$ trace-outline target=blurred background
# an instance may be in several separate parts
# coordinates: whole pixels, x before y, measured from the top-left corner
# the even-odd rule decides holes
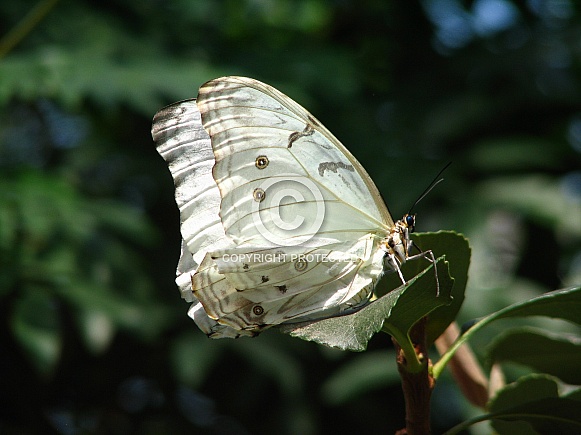
[[[269,331],[254,339],[209,341],[193,324],[173,282],[179,251],[179,225],[171,176],[150,137],[151,117],[164,105],[195,96],[202,82],[224,75],[245,75],[270,83],[307,108],[349,148],[372,176],[396,219],[403,215],[446,162],[453,161],[442,183],[416,206],[418,231],[455,230],[469,237],[473,254],[466,300],[459,317],[461,323],[541,293],[581,282],[581,10],[574,0],[426,0],[421,2],[333,0],[106,0],[24,0],[0,2],[0,385],[0,432],[4,434],[193,434],[271,434],[391,433],[404,426],[403,401],[389,336],[380,333],[364,354],[340,352]],[[441,379],[433,396],[433,431],[437,434],[475,413],[449,379]],[[484,333],[474,345],[477,355],[489,338]]]

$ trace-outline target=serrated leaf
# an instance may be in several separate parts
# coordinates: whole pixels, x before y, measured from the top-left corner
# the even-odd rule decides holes
[[[489,358],[495,361],[509,361],[529,366],[540,372],[556,376],[565,382],[576,384],[581,384],[581,345],[581,341],[578,337],[566,336],[562,334],[556,334],[531,328],[520,328],[506,332],[494,341],[489,352]]]
[[[107,39],[119,42],[118,36],[111,33],[112,25],[106,24],[97,32],[101,37],[86,41],[82,48],[48,44],[41,48],[22,53],[17,52],[3,59],[3,79],[0,83],[0,104],[4,104],[12,98],[31,100],[45,97],[54,99],[66,106],[80,106],[83,97],[90,97],[103,106],[112,106],[126,104],[148,116],[152,114],[152,109],[163,104],[161,95],[168,95],[178,99],[191,92],[191,82],[203,83],[208,78],[216,75],[206,62],[195,59],[179,61],[168,59],[168,64],[160,65],[155,56],[145,56],[137,50],[128,51],[123,63],[105,46]]]
[[[383,329],[395,334],[398,341],[403,337],[407,336],[409,330],[415,323],[438,307],[448,304],[452,301],[451,294],[453,281],[449,274],[448,265],[441,258],[437,260],[440,293],[438,297],[433,266],[427,268],[403,286],[387,294],[352,314],[311,322],[306,322],[297,324],[281,325],[280,330],[293,336],[344,350],[361,351],[365,350],[369,339],[377,332]]]

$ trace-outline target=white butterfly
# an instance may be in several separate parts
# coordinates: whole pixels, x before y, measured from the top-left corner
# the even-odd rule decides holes
[[[205,83],[199,90],[198,98],[175,103],[159,111],[154,118],[152,132],[158,151],[167,162],[175,182],[176,200],[181,214],[182,250],[177,270],[177,282],[184,299],[193,303],[189,314],[203,331],[212,338],[252,336],[273,325],[328,317],[353,310],[368,302],[379,279],[386,269],[396,271],[405,284],[400,265],[408,259],[428,254],[434,261],[430,251],[412,256],[409,234],[414,230],[415,216],[408,214],[394,223],[376,186],[359,162],[316,118],[294,101],[269,85],[245,77],[224,77]]]

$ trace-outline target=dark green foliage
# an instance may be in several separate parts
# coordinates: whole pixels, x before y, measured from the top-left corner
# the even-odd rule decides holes
[[[557,376],[565,382],[572,384],[581,384],[581,373],[577,370],[581,365],[581,339],[577,336],[570,336],[563,334],[557,334],[546,331],[529,328],[518,329],[514,328],[501,336],[492,343],[492,348],[489,352],[490,358],[496,362],[503,362],[507,361],[525,365],[533,368],[537,371]],[[566,308],[564,312],[570,312]]]
[[[539,433],[550,433],[555,431],[561,434],[577,434],[581,428],[581,419],[577,410],[581,404],[576,394],[559,394],[559,382],[554,378],[531,375],[523,378],[506,388],[494,398],[490,405],[491,417],[493,421],[493,426],[500,433],[506,434],[529,433],[533,430]]]

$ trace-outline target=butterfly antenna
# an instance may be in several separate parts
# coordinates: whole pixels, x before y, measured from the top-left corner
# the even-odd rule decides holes
[[[445,179],[444,178],[440,178],[442,174],[452,163],[451,160],[446,166],[442,168],[436,176],[435,176],[433,180],[425,190],[418,198],[413,204],[410,208],[408,214],[411,214],[415,206],[434,188],[441,182]]]

